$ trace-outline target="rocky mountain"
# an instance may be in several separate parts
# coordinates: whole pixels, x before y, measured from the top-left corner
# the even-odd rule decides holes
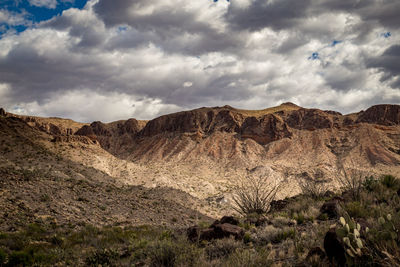
[[[340,112],[303,108],[291,103],[285,103],[279,106],[262,110],[240,110],[229,106],[208,108],[202,108],[165,115],[149,121],[141,121],[134,119],[109,123],[96,122],[85,124],[57,118],[42,118],[26,116],[18,116],[4,112],[3,116],[18,117],[34,128],[49,136],[52,146],[62,145],[65,149],[62,155],[72,161],[81,163],[106,173],[127,184],[140,185],[147,187],[166,186],[182,190],[196,197],[213,201],[224,199],[229,202],[229,196],[239,180],[248,175],[248,170],[256,168],[266,168],[272,179],[288,185],[280,192],[281,196],[293,195],[299,191],[298,182],[305,177],[322,179],[333,189],[338,186],[336,177],[343,174],[343,170],[356,170],[365,174],[377,175],[385,173],[400,175],[400,105],[378,105],[357,113],[342,115]]]

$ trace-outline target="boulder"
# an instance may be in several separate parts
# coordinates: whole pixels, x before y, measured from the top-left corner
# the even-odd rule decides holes
[[[339,217],[339,211],[338,202],[334,200],[330,200],[330,201],[325,202],[320,209],[321,214],[325,214],[327,215],[329,219],[334,219]]]
[[[239,225],[239,220],[232,216],[223,216],[220,220],[216,220],[211,226],[212,227],[218,224],[223,224],[227,223],[233,225],[237,225],[235,226]]]
[[[241,227],[227,223],[222,223],[224,224],[218,224],[214,226],[214,230],[215,238],[213,239],[220,238],[224,238],[233,236],[234,238],[238,240],[242,239],[244,235],[244,231]]]
[[[336,233],[336,228],[331,228],[326,234],[324,238],[324,246],[325,252],[329,260],[332,264],[336,263],[336,266],[345,266],[346,264],[346,253],[344,248],[341,242],[340,242]]]
[[[4,109],[2,108],[0,108],[0,118],[2,115],[2,117],[6,116],[6,113]]]
[[[220,239],[229,237],[233,237],[236,239],[242,239],[244,235],[244,230],[236,224],[239,224],[239,221],[233,217],[229,216],[225,216],[220,219],[222,220],[217,220],[208,228],[201,228],[198,226],[192,226],[187,229],[187,236],[189,240],[193,242],[205,240],[209,241],[215,239]]]

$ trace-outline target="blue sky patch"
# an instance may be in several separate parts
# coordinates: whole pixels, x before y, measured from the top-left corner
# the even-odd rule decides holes
[[[318,52],[313,52],[315,53],[311,53],[313,54],[307,59],[312,60],[316,60],[320,59],[319,54]]]
[[[333,40],[330,46],[333,47],[334,47],[339,44],[343,42],[344,41],[337,40]]]
[[[14,0],[3,0],[0,4],[0,11],[9,14],[10,18],[10,21],[0,21],[0,37],[9,30],[13,30],[19,33],[25,30],[36,23],[50,19],[61,14],[63,11],[73,7],[81,9],[87,4],[87,0],[57,0],[57,4],[55,8],[50,8],[42,6],[31,5],[28,0],[22,0],[18,1]],[[22,19],[14,20],[17,17]]]

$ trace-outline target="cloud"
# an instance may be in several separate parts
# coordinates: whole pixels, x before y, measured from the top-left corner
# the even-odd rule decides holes
[[[95,120],[100,120],[105,122],[109,122],[133,117],[145,119],[151,119],[158,115],[166,113],[175,112],[179,110],[178,106],[164,104],[158,99],[144,99],[136,98],[130,95],[115,93],[104,94],[93,92],[90,90],[76,90],[72,91],[67,91],[60,94],[55,94],[42,103],[39,104],[37,101],[18,103],[12,106],[8,107],[8,111],[20,114],[35,114],[39,116],[47,116],[50,112],[54,116],[73,118],[78,121],[83,122],[91,122]],[[0,92],[1,94],[1,85]]]
[[[393,45],[384,51],[383,54],[378,57],[370,58],[367,62],[367,66],[371,68],[377,68],[384,73],[383,74],[381,81],[388,81],[393,88],[400,88],[400,45]]]
[[[41,7],[45,7],[51,9],[55,9],[57,6],[57,0],[28,0],[31,5]]]
[[[0,24],[6,24],[10,26],[25,25],[29,24],[26,20],[26,18],[25,18],[27,14],[24,12],[18,13],[6,10],[7,9],[0,9]]]
[[[345,113],[356,111],[381,102],[399,103],[399,53],[400,34],[397,21],[392,18],[393,9],[400,12],[397,1],[367,0],[363,1],[303,0],[296,1],[282,0],[193,1],[179,0],[130,1],[118,0],[113,1],[97,0],[88,2],[83,9],[71,8],[47,21],[37,23],[19,34],[9,33],[0,40],[0,104],[14,111],[46,116],[70,117],[82,121],[101,120],[106,121],[131,117],[146,119],[170,112],[204,106],[230,105],[247,109],[260,109],[289,101],[303,106],[337,110]],[[2,10],[0,14],[0,22],[13,18],[15,24],[27,22],[26,17]],[[381,34],[389,32],[389,39]]]

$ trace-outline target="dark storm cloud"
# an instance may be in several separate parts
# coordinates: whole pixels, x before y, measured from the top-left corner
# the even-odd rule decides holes
[[[367,67],[372,68],[376,68],[380,69],[383,73],[382,81],[385,81],[394,78],[394,81],[392,81],[391,86],[395,88],[400,88],[400,45],[393,45],[386,50],[381,56],[373,58],[367,60]]]
[[[294,1],[288,0],[272,1],[274,2],[263,0],[252,1],[248,7],[244,8],[239,7],[233,3],[228,10],[227,15],[227,19],[231,24],[234,29],[255,31],[260,30],[266,27],[270,27],[277,30],[293,27],[297,22],[297,20],[306,16],[307,8],[313,0],[298,0]]]
[[[157,2],[142,0],[133,2],[122,0],[108,1],[101,0],[94,6],[94,10],[105,23],[109,27],[115,27],[119,25],[129,25],[135,30],[135,34],[131,35],[127,35],[127,40],[120,39],[114,44],[121,48],[134,47],[149,42],[153,42],[160,46],[168,52],[185,54],[198,55],[205,53],[233,49],[243,45],[243,40],[240,36],[211,27],[213,21],[205,21],[197,18],[198,14],[193,10],[189,10],[186,8],[179,9],[185,1],[178,1],[173,5],[163,5],[162,1]],[[151,11],[131,13],[141,9],[151,9]],[[207,6],[211,2],[204,1],[203,6]],[[128,41],[134,39],[132,43]]]

